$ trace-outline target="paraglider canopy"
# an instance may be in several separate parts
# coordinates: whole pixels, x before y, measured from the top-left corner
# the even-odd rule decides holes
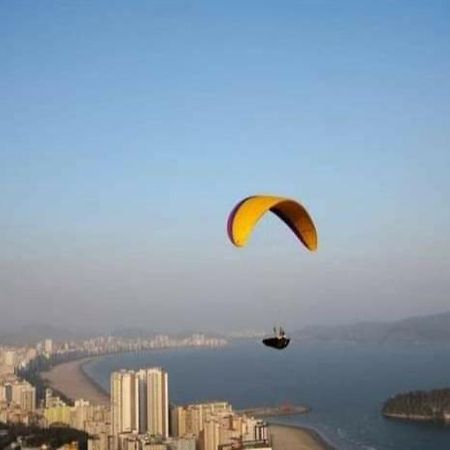
[[[313,222],[310,216],[304,207],[298,202],[287,198],[265,195],[257,195],[245,198],[236,205],[229,216],[227,226],[228,235],[231,241],[235,246],[240,247],[245,246],[254,228],[259,220],[266,212],[270,211],[283,220],[307,249],[311,251],[316,251],[318,244],[317,232]]]

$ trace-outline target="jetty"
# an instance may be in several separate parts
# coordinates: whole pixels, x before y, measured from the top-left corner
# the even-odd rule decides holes
[[[277,406],[268,406],[256,407],[238,410],[236,412],[240,414],[244,414],[248,416],[259,417],[271,417],[284,416],[305,414],[310,412],[311,408],[307,406],[303,405],[298,405],[284,404]]]

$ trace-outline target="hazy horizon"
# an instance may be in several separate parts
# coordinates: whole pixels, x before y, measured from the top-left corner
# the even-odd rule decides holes
[[[271,329],[273,322],[282,322],[290,330],[310,324],[339,324],[367,320],[392,320],[450,310],[450,176],[450,59],[450,5],[442,1],[318,2],[252,2],[203,3],[192,1],[138,1],[131,4],[100,1],[90,3],[4,2],[0,4],[2,71],[0,75],[0,225],[0,327],[5,330],[31,323],[47,323],[69,328],[110,329],[140,327],[169,330],[206,330]],[[235,249],[224,232],[228,214],[238,200],[256,193],[270,193],[296,198],[308,208],[319,231],[319,250],[314,254],[306,253],[285,225],[272,216],[263,218],[246,249]]]

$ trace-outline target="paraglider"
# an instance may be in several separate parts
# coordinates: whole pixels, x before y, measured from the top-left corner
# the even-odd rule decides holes
[[[263,195],[257,195],[244,198],[235,206],[228,217],[227,226],[228,237],[235,246],[242,247],[246,245],[257,223],[266,213],[270,211],[282,220],[291,230],[304,247],[310,251],[315,251],[318,246],[317,232],[314,224],[307,210],[297,201],[282,197]],[[274,331],[274,336],[263,340],[263,344],[269,347],[281,350],[287,347],[290,341],[285,332],[281,327],[277,330],[275,326]]]
[[[290,339],[286,337],[285,332],[281,326],[278,331],[276,327],[275,326],[273,330],[274,332],[274,337],[266,338],[262,340],[263,344],[269,347],[276,349],[281,350],[287,347],[290,341]]]

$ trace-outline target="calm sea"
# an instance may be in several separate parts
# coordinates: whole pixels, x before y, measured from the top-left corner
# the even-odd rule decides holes
[[[120,354],[92,361],[85,368],[89,375],[108,390],[110,372],[123,368],[138,368],[154,366],[162,366],[168,371],[171,402],[179,404],[211,400],[229,400],[235,408],[287,403],[306,404],[313,408],[309,415],[285,418],[280,421],[314,427],[339,449],[346,450],[366,449],[427,450],[450,450],[450,427],[428,424],[415,424],[390,421],[382,418],[380,414],[381,405],[386,398],[399,392],[416,389],[427,389],[450,386],[450,345],[378,345],[331,343],[303,343],[293,341],[285,351],[276,351],[263,347],[258,341],[235,342],[225,349],[183,349]]]

